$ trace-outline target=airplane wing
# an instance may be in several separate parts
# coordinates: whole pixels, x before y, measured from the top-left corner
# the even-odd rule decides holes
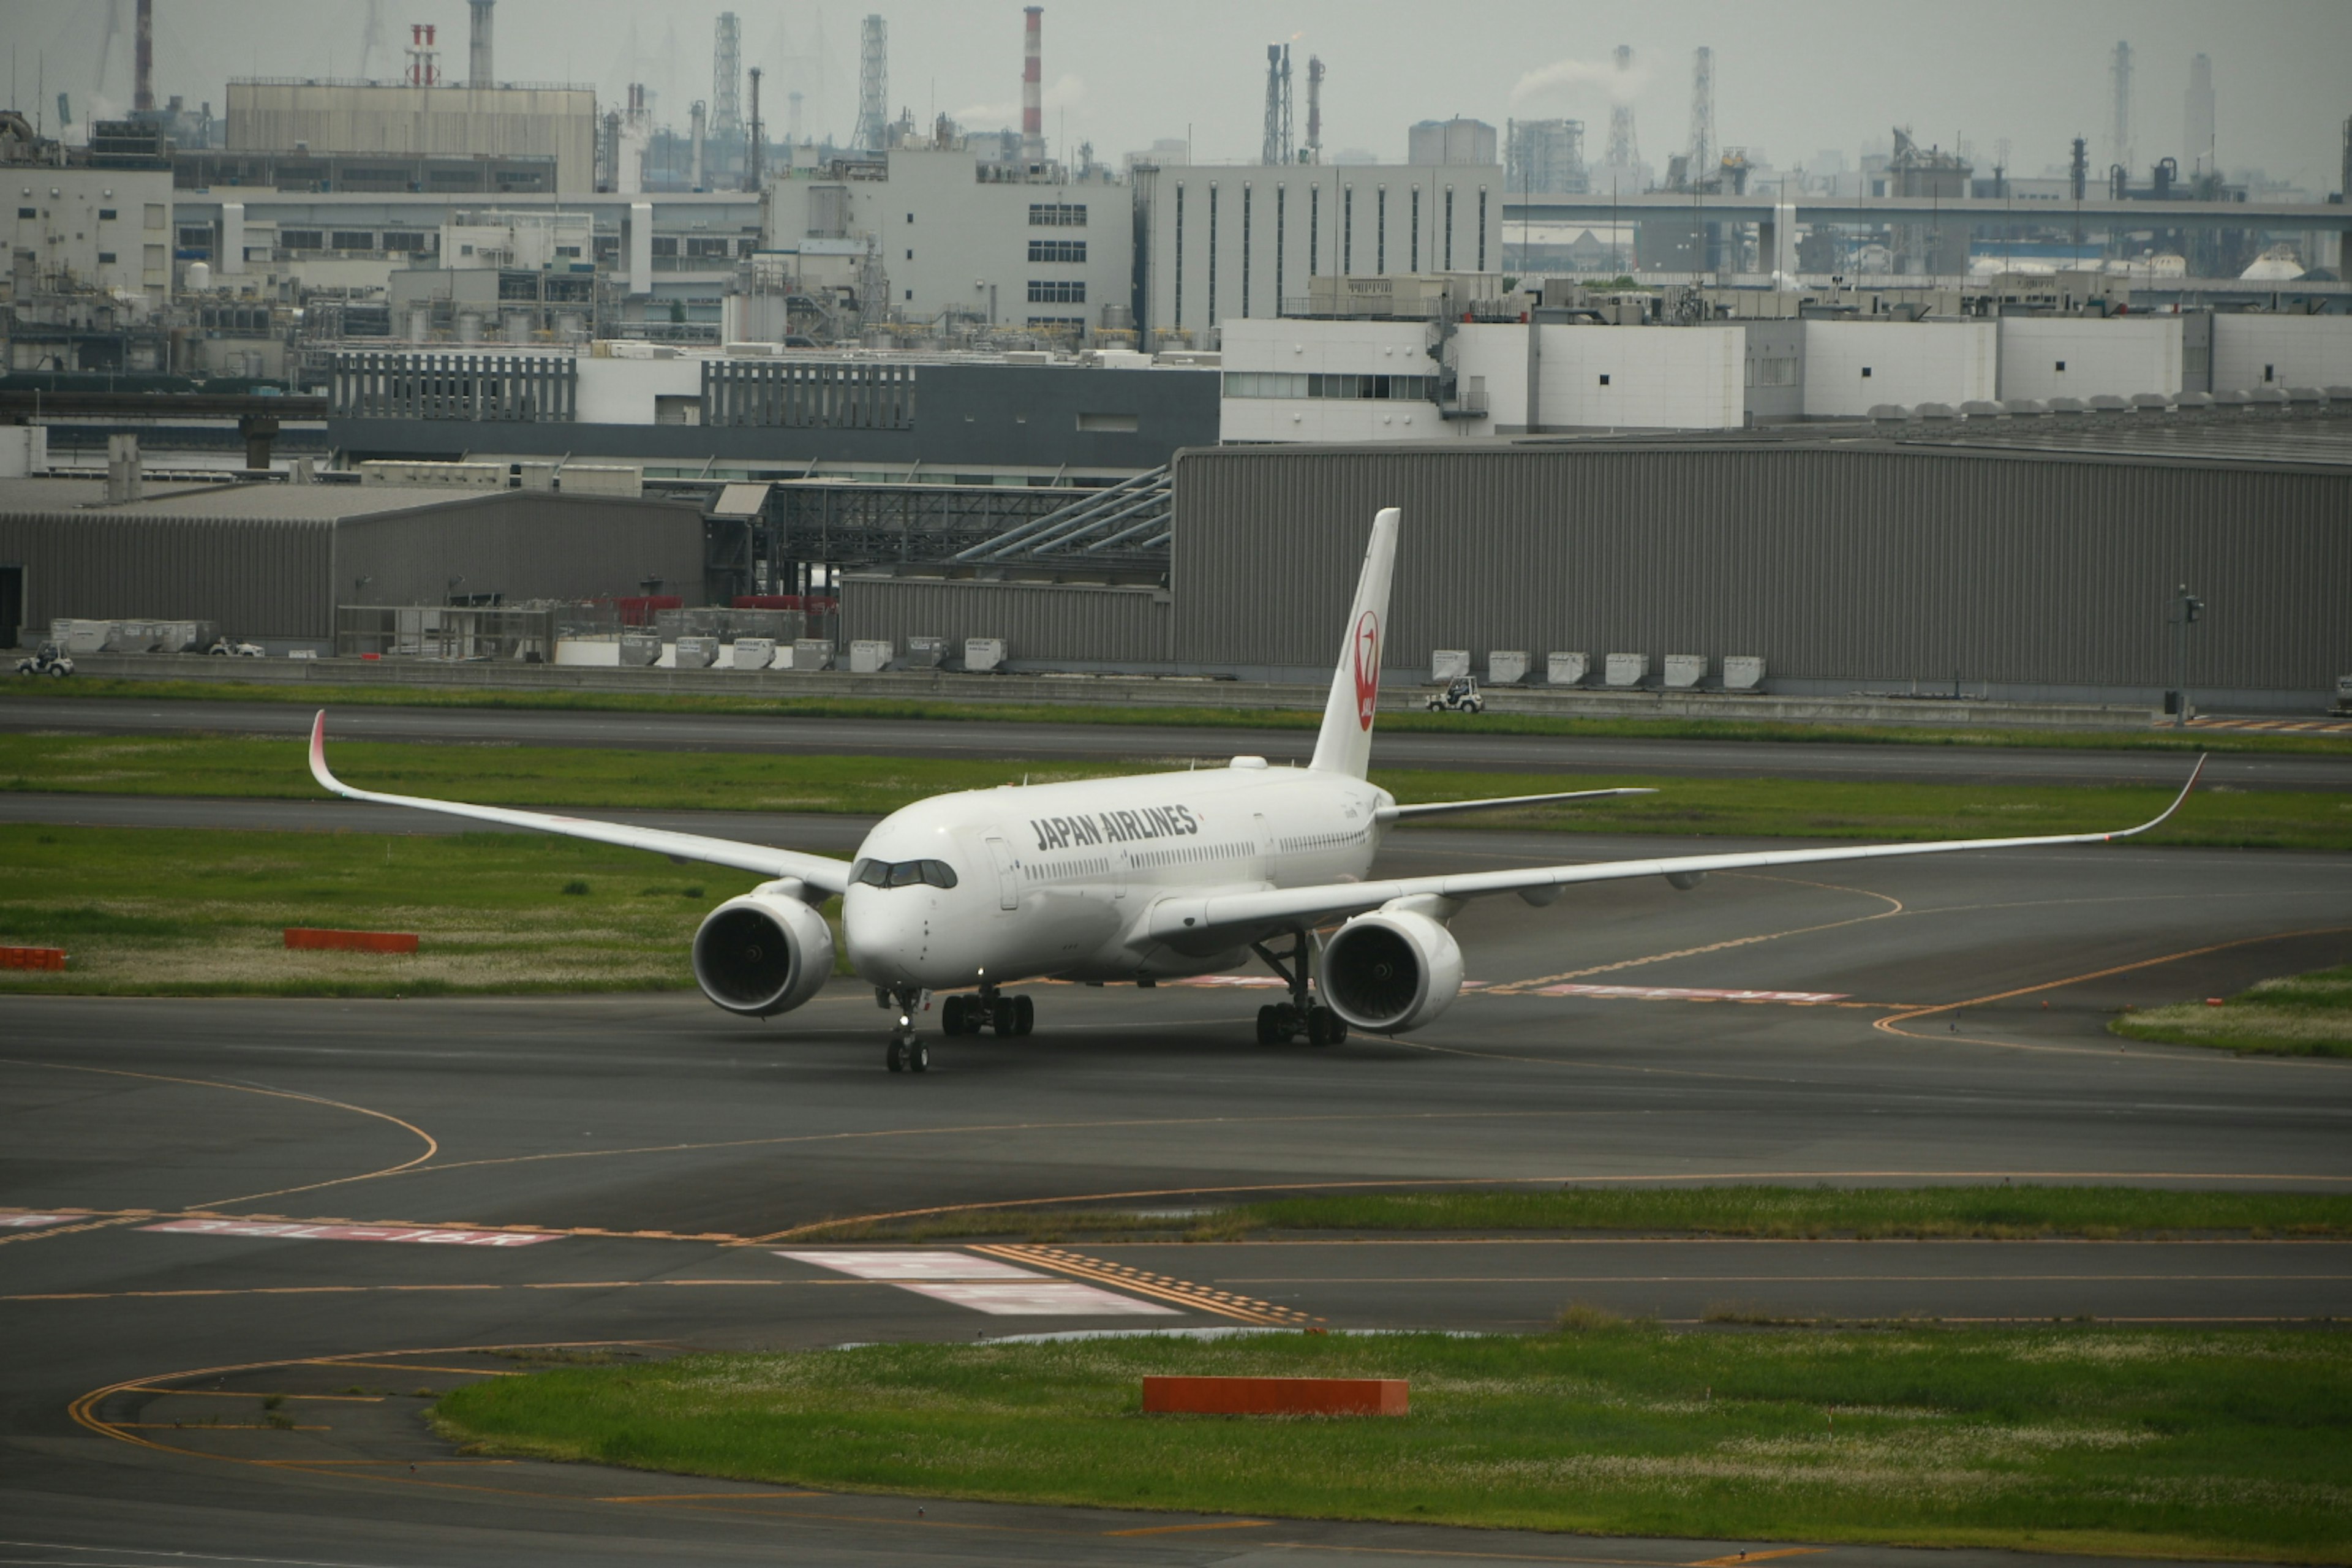
[[[1411,805],[1394,805],[1378,808],[1374,813],[1375,819],[1382,824],[1485,809],[1530,806],[1578,800],[1656,793],[1653,788],[1623,787]]]
[[[664,854],[676,858],[719,865],[775,878],[795,878],[827,893],[840,894],[847,886],[851,864],[837,859],[726,839],[523,810],[456,803],[357,789],[342,783],[328,769],[324,750],[325,710],[315,718],[310,746],[310,765],[315,780],[329,791],[353,800],[414,808]]]
[[[1311,922],[1361,913],[1399,900],[1417,897],[1459,900],[1506,892],[1530,893],[1575,884],[1661,875],[1687,887],[1706,872],[1988,849],[2108,842],[2146,833],[2170,818],[2194,788],[2206,761],[2200,756],[2187,784],[2165,811],[2140,826],[2108,832],[1707,855],[1580,864],[1220,894],[1164,900],[1152,907],[1150,933],[1160,940]]]

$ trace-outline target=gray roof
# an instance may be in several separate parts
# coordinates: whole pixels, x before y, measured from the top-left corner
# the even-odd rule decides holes
[[[105,505],[103,480],[66,479],[0,479],[0,516],[87,510],[110,515],[159,518],[236,519],[326,522],[437,506],[502,493],[495,489],[455,486],[242,484],[162,485],[151,481],[142,501]]]

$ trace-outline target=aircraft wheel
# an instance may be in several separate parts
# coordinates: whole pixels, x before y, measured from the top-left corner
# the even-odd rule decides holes
[[[951,1037],[961,1036],[966,1032],[966,998],[961,995],[950,995],[943,1003],[941,1012],[943,1035]]]
[[[1315,1007],[1309,1013],[1307,1032],[1308,1043],[1316,1047],[1322,1047],[1338,1045],[1346,1038],[1347,1027],[1343,1020],[1328,1007]]]
[[[1014,999],[1014,1033],[1019,1036],[1030,1036],[1034,1030],[1035,1012],[1034,998],[1025,994]]]
[[[907,1064],[907,1042],[900,1038],[894,1037],[890,1041],[886,1050],[886,1067],[890,1073],[905,1072]]]
[[[1278,1042],[1276,1021],[1276,1008],[1270,1005],[1261,1006],[1257,1012],[1255,1023],[1256,1034],[1256,1043],[1261,1046],[1270,1046]]]
[[[1016,1031],[1015,1025],[1016,1013],[1015,998],[1000,996],[995,999],[992,1011],[991,1023],[996,1035],[1001,1038],[1012,1037]]]
[[[908,1069],[916,1073],[926,1073],[929,1066],[927,1043],[918,1039],[908,1042],[905,1052]]]

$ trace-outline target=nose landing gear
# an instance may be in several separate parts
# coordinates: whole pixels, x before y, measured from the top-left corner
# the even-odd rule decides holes
[[[1309,1045],[1320,1047],[1339,1045],[1347,1038],[1348,1026],[1336,1012],[1313,1003],[1310,973],[1312,948],[1310,936],[1303,928],[1295,931],[1293,945],[1286,953],[1276,953],[1262,943],[1253,943],[1253,951],[1289,984],[1291,1001],[1260,1007],[1256,1020],[1256,1043],[1265,1046],[1287,1044],[1303,1035]]]
[[[915,1034],[913,1019],[922,994],[916,988],[905,987],[892,993],[879,993],[877,997],[887,1005],[895,1005],[898,1011],[896,1025],[886,1052],[886,1068],[892,1073],[910,1071],[918,1073],[927,1072],[929,1065],[927,1044]]]

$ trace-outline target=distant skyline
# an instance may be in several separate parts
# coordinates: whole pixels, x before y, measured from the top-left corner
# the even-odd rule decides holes
[[[2352,5],[2343,0],[2261,0],[2228,5],[2174,0],[2077,0],[2067,5],[1984,0],[1961,7],[1895,0],[1787,0],[1771,6],[1665,0],[1602,16],[1534,0],[1492,0],[1471,14],[1372,0],[1196,0],[1186,5],[1088,0],[1046,6],[1044,22],[1045,132],[1060,156],[1088,142],[1106,163],[1162,139],[1190,139],[1198,162],[1254,162],[1260,143],[1265,44],[1292,43],[1299,137],[1305,136],[1307,56],[1324,58],[1326,157],[1352,147],[1402,162],[1407,125],[1422,119],[1581,118],[1595,163],[1607,135],[1609,51],[1628,43],[1639,65],[1633,102],[1641,154],[1658,169],[1687,142],[1691,49],[1714,48],[1717,142],[1757,149],[1782,170],[1811,163],[1822,148],[1853,158],[1901,124],[1927,144],[1969,144],[1982,171],[2004,137],[2019,176],[2063,165],[2073,135],[2089,137],[2095,169],[2104,172],[2109,50],[2122,38],[2135,49],[2135,177],[2166,154],[2188,163],[2184,104],[2193,55],[2211,57],[2219,156],[2225,172],[2254,167],[2318,195],[2337,188],[2343,121],[2351,114]],[[730,7],[742,17],[742,63],[764,67],[763,117],[781,139],[792,90],[803,92],[803,130],[846,140],[856,117],[860,17],[877,10],[890,22],[890,106],[925,122],[943,111],[977,132],[1017,124],[1022,5],[956,0],[890,0],[884,4],[634,4],[629,0],[499,0],[495,53],[501,79],[591,82],[610,104],[635,80],[653,89],[658,117],[684,128],[690,101],[710,96],[712,21]],[[465,76],[469,8],[457,0],[156,0],[156,92],[221,107],[231,76],[355,76],[372,9],[383,29],[367,74],[386,80],[401,74],[410,23],[436,24],[445,76]],[[68,93],[78,120],[128,109],[131,0],[0,0],[0,43],[9,54],[13,101],[55,129],[57,93]]]

